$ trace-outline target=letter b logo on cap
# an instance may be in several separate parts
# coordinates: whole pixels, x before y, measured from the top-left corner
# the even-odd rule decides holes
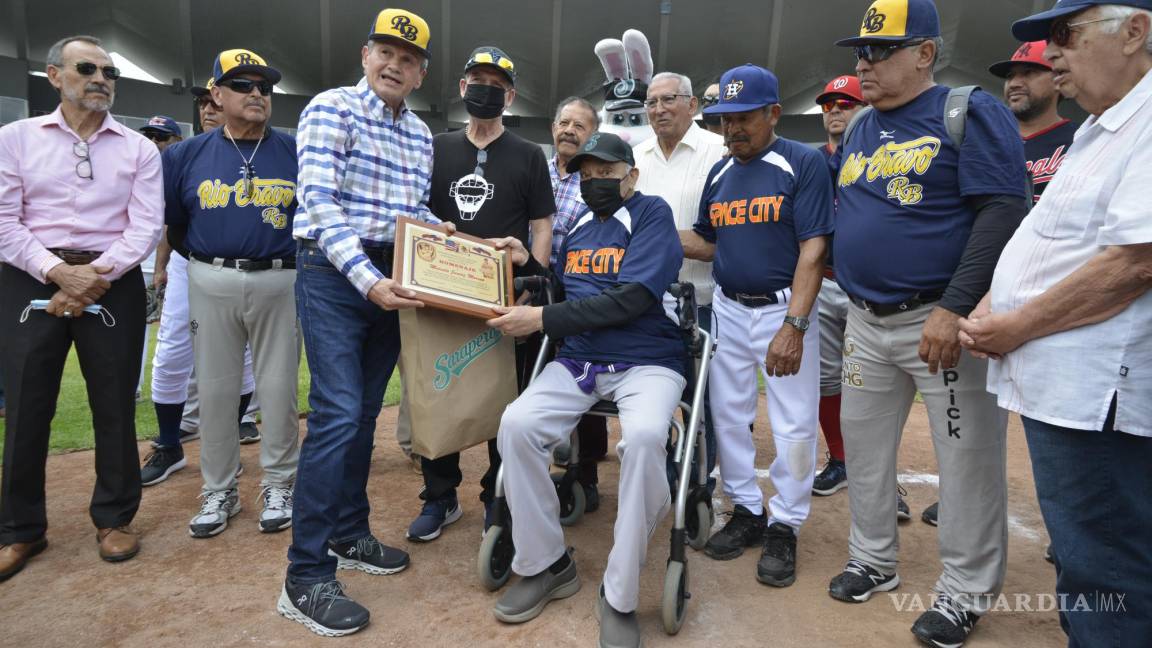
[[[418,38],[418,28],[411,24],[411,19],[407,16],[395,16],[391,21],[391,25],[398,34],[407,40],[414,41]]]
[[[862,26],[862,31],[871,34],[879,32],[883,29],[887,16],[877,11],[875,7],[871,7],[865,17]]]
[[[250,53],[246,52],[240,52],[235,55],[234,59],[237,65],[254,65],[259,64],[254,59]]]

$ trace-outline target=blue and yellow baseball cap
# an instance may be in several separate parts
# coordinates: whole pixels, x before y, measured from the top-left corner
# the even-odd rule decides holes
[[[381,11],[374,22],[369,36],[370,40],[394,40],[418,50],[426,59],[431,60],[431,55],[428,47],[430,39],[430,30],[426,21],[419,16],[407,10],[388,8]]]
[[[1058,0],[1052,9],[1025,18],[1017,21],[1012,25],[1012,34],[1020,41],[1033,41],[1047,39],[1050,34],[1052,23],[1060,18],[1084,11],[1096,5],[1109,4],[1122,5],[1152,11],[1152,0]]]
[[[515,85],[516,75],[514,62],[499,48],[492,46],[480,46],[473,51],[465,65],[464,70],[465,75],[470,70],[478,66],[485,65],[492,66],[505,75],[511,84]]]
[[[190,91],[194,98],[198,99],[203,96],[209,95],[211,89],[214,85],[214,79],[209,77],[204,86],[191,86]]]
[[[262,57],[247,49],[232,49],[221,52],[215,60],[213,74],[213,83],[218,86],[221,81],[246,73],[258,74],[274,84],[279,83],[282,77],[281,73],[277,70],[268,66]]]
[[[745,112],[779,103],[779,89],[777,77],[770,70],[750,64],[746,64],[727,71],[722,76],[719,83],[720,89],[719,102],[704,109],[704,114],[719,114]]]
[[[940,19],[933,0],[875,0],[868,9],[861,24],[859,35],[837,41],[836,45],[849,47],[872,44],[899,43],[916,39],[935,38],[941,36]]]

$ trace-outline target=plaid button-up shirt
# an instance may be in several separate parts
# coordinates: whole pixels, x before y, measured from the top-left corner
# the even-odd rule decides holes
[[[405,107],[396,120],[391,109],[371,90],[363,77],[357,86],[332,89],[313,98],[301,115],[297,137],[299,163],[298,190],[299,207],[294,220],[293,237],[316,241],[330,262],[364,295],[384,276],[365,255],[363,246],[382,246],[394,242],[396,218],[403,215],[438,225],[439,221],[428,208],[432,163],[432,136],[424,121]]]
[[[568,233],[580,215],[587,211],[587,207],[583,201],[580,191],[580,184],[581,180],[579,172],[571,173],[565,178],[561,178],[555,155],[548,163],[549,172],[556,205],[556,210],[553,220],[553,229],[550,264],[555,269],[559,260],[559,255],[566,237]]]

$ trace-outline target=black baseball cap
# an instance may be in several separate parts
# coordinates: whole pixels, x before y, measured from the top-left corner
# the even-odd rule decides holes
[[[511,58],[499,48],[492,46],[481,46],[474,49],[464,67],[464,73],[478,66],[485,65],[491,66],[504,74],[511,84],[515,85],[516,78],[515,65]]]
[[[635,166],[632,148],[617,135],[605,132],[600,132],[592,135],[577,155],[570,159],[566,167],[569,173],[578,172],[584,158],[590,157],[609,162],[625,162],[631,166]]]

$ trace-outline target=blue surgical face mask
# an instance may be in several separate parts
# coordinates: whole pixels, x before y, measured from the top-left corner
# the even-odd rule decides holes
[[[109,327],[114,327],[116,323],[115,319],[109,311],[98,304],[94,304],[84,307],[83,312],[100,316],[105,325]],[[29,304],[22,312],[19,322],[24,323],[28,318],[32,310],[45,310],[49,304],[51,300],[31,300]]]

